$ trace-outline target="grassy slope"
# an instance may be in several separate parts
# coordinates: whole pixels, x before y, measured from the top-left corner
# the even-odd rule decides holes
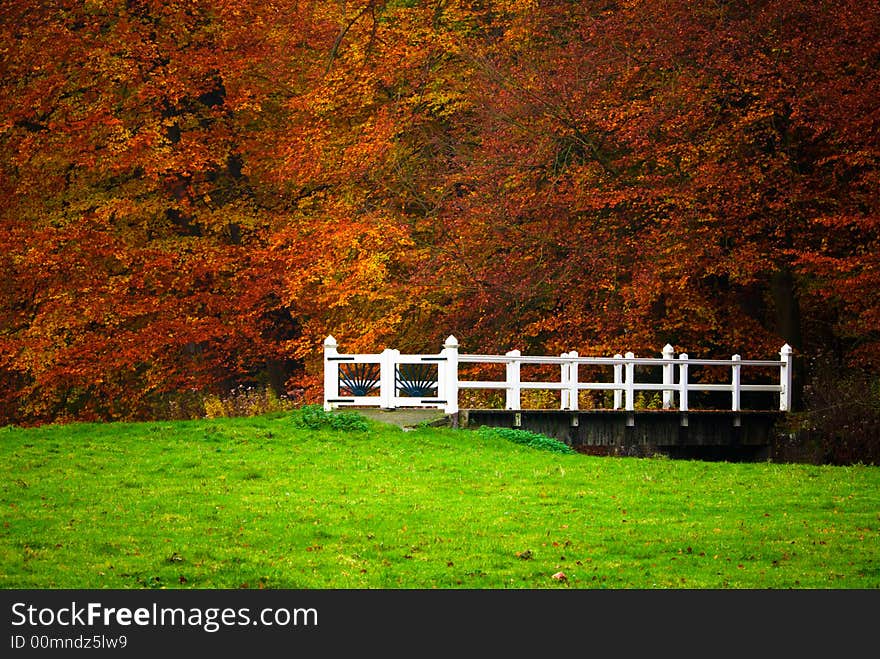
[[[9,588],[722,588],[880,588],[880,467],[715,463],[555,454],[467,431],[431,427],[408,432],[372,422],[368,432],[298,427],[295,413],[259,417],[168,423],[49,426],[36,429],[0,428],[0,557],[0,587]]]

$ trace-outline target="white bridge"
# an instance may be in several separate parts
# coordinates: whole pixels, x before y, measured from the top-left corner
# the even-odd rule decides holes
[[[440,408],[450,415],[459,413],[459,393],[465,390],[504,390],[506,410],[520,410],[523,390],[555,390],[559,392],[557,409],[578,411],[581,391],[609,392],[610,410],[636,410],[638,392],[655,392],[663,409],[688,412],[692,392],[714,392],[716,402],[720,392],[729,402],[724,408],[733,412],[743,411],[743,393],[758,392],[777,397],[779,411],[790,411],[792,402],[792,348],[787,344],[781,347],[778,359],[746,360],[735,354],[729,359],[694,359],[684,352],[676,356],[672,346],[666,345],[658,358],[637,357],[631,352],[611,357],[580,356],[575,351],[556,356],[526,356],[515,350],[502,355],[460,354],[458,340],[450,335],[437,355],[404,354],[391,348],[375,354],[349,354],[339,352],[335,337],[329,335],[324,343],[324,408],[329,410],[343,406],[383,408],[420,407]],[[483,365],[482,371],[491,370],[491,364],[503,364],[504,378],[471,380],[459,379],[469,371],[467,365]],[[523,368],[550,366],[553,377],[546,375],[548,369],[544,368],[540,379],[523,379]],[[689,377],[689,369],[699,369],[699,378]]]

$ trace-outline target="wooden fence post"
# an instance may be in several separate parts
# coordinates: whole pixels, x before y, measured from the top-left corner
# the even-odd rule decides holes
[[[630,411],[634,410],[635,396],[634,378],[635,370],[635,366],[632,361],[628,361],[625,365],[625,410]],[[627,352],[624,357],[628,360],[632,360],[635,356],[633,352]]]
[[[506,365],[506,409],[511,410],[516,410],[521,409],[520,367],[520,362],[517,360],[511,360]],[[506,353],[506,356],[513,357],[517,357],[521,356],[520,350],[513,350]]]
[[[455,414],[459,413],[458,400],[458,340],[451,334],[446,340],[444,344],[444,355],[446,359],[443,369],[444,375],[443,380],[444,384],[443,395],[445,399],[444,410],[446,414]]]
[[[380,356],[380,407],[384,409],[394,409],[395,405],[394,400],[396,396],[396,372],[397,368],[396,357],[400,352],[393,349],[384,349]]]
[[[674,365],[672,360],[674,360],[674,347],[667,343],[662,350],[662,357],[665,362],[663,366],[663,384],[670,387],[663,390],[662,401],[663,409],[670,409],[674,403],[674,390],[671,388],[674,383]]]
[[[682,412],[688,411],[688,357],[687,353],[681,353],[679,356],[680,363],[679,368],[679,385],[680,391],[679,398],[680,402],[679,407]]]
[[[571,351],[568,355],[572,360],[568,365],[568,383],[569,387],[568,400],[568,410],[579,410],[579,395],[578,384],[579,372],[577,360],[579,355],[577,351]]]
[[[791,346],[787,343],[783,345],[780,354],[781,363],[780,370],[780,411],[786,412],[791,411],[792,403],[792,356],[793,350]]]
[[[332,335],[328,335],[324,342],[324,406],[325,411],[330,411],[334,406],[328,400],[338,396],[339,380],[338,364],[330,359],[338,355],[337,349],[338,345],[336,340]]]
[[[731,357],[733,362],[731,375],[732,391],[732,411],[737,412],[741,411],[741,366],[739,363],[741,360],[741,356],[736,354]]]
[[[613,368],[614,372],[614,384],[619,385],[623,384],[623,364],[618,362],[614,364]],[[613,409],[620,409],[622,406],[623,391],[616,387],[613,393]],[[614,355],[614,360],[620,360],[624,359],[620,353]]]
[[[569,362],[562,362],[560,366],[560,382],[561,386],[560,391],[560,409],[564,410],[568,408],[569,394]],[[559,355],[563,359],[568,358],[568,353],[563,352]]]

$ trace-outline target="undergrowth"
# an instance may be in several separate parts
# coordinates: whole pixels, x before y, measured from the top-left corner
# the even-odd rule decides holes
[[[369,431],[369,426],[365,418],[355,412],[336,412],[330,413],[324,410],[321,405],[313,404],[303,406],[294,418],[295,425],[313,430],[328,428],[334,430],[351,432],[356,431]]]
[[[525,445],[537,449],[563,454],[573,454],[576,452],[570,446],[558,440],[535,432],[514,428],[506,428],[482,426],[476,431],[482,436],[488,438],[494,437],[507,440],[515,443]]]

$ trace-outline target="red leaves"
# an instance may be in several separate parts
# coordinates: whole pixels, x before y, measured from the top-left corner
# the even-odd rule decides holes
[[[280,380],[293,375],[292,358],[306,366],[300,381],[311,383],[320,367],[320,342],[331,332],[352,349],[372,350],[386,342],[416,350],[434,349],[452,332],[479,350],[568,348],[651,351],[668,342],[729,354],[748,342],[748,353],[777,351],[783,332],[771,283],[778,271],[792,271],[805,316],[804,351],[827,340],[827,326],[847,345],[876,346],[878,243],[877,9],[863,3],[618,3],[613,9],[568,2],[504,2],[483,10],[455,3],[299,2],[295,12],[264,3],[216,0],[208,3],[133,3],[116,13],[101,13],[86,3],[62,12],[16,9],[0,29],[9,74],[0,85],[0,247],[6,276],[0,289],[0,385],[14,393],[3,417],[10,420],[47,420],[59,412],[115,417],[142,414],[145,394],[226,386],[283,364]]]

